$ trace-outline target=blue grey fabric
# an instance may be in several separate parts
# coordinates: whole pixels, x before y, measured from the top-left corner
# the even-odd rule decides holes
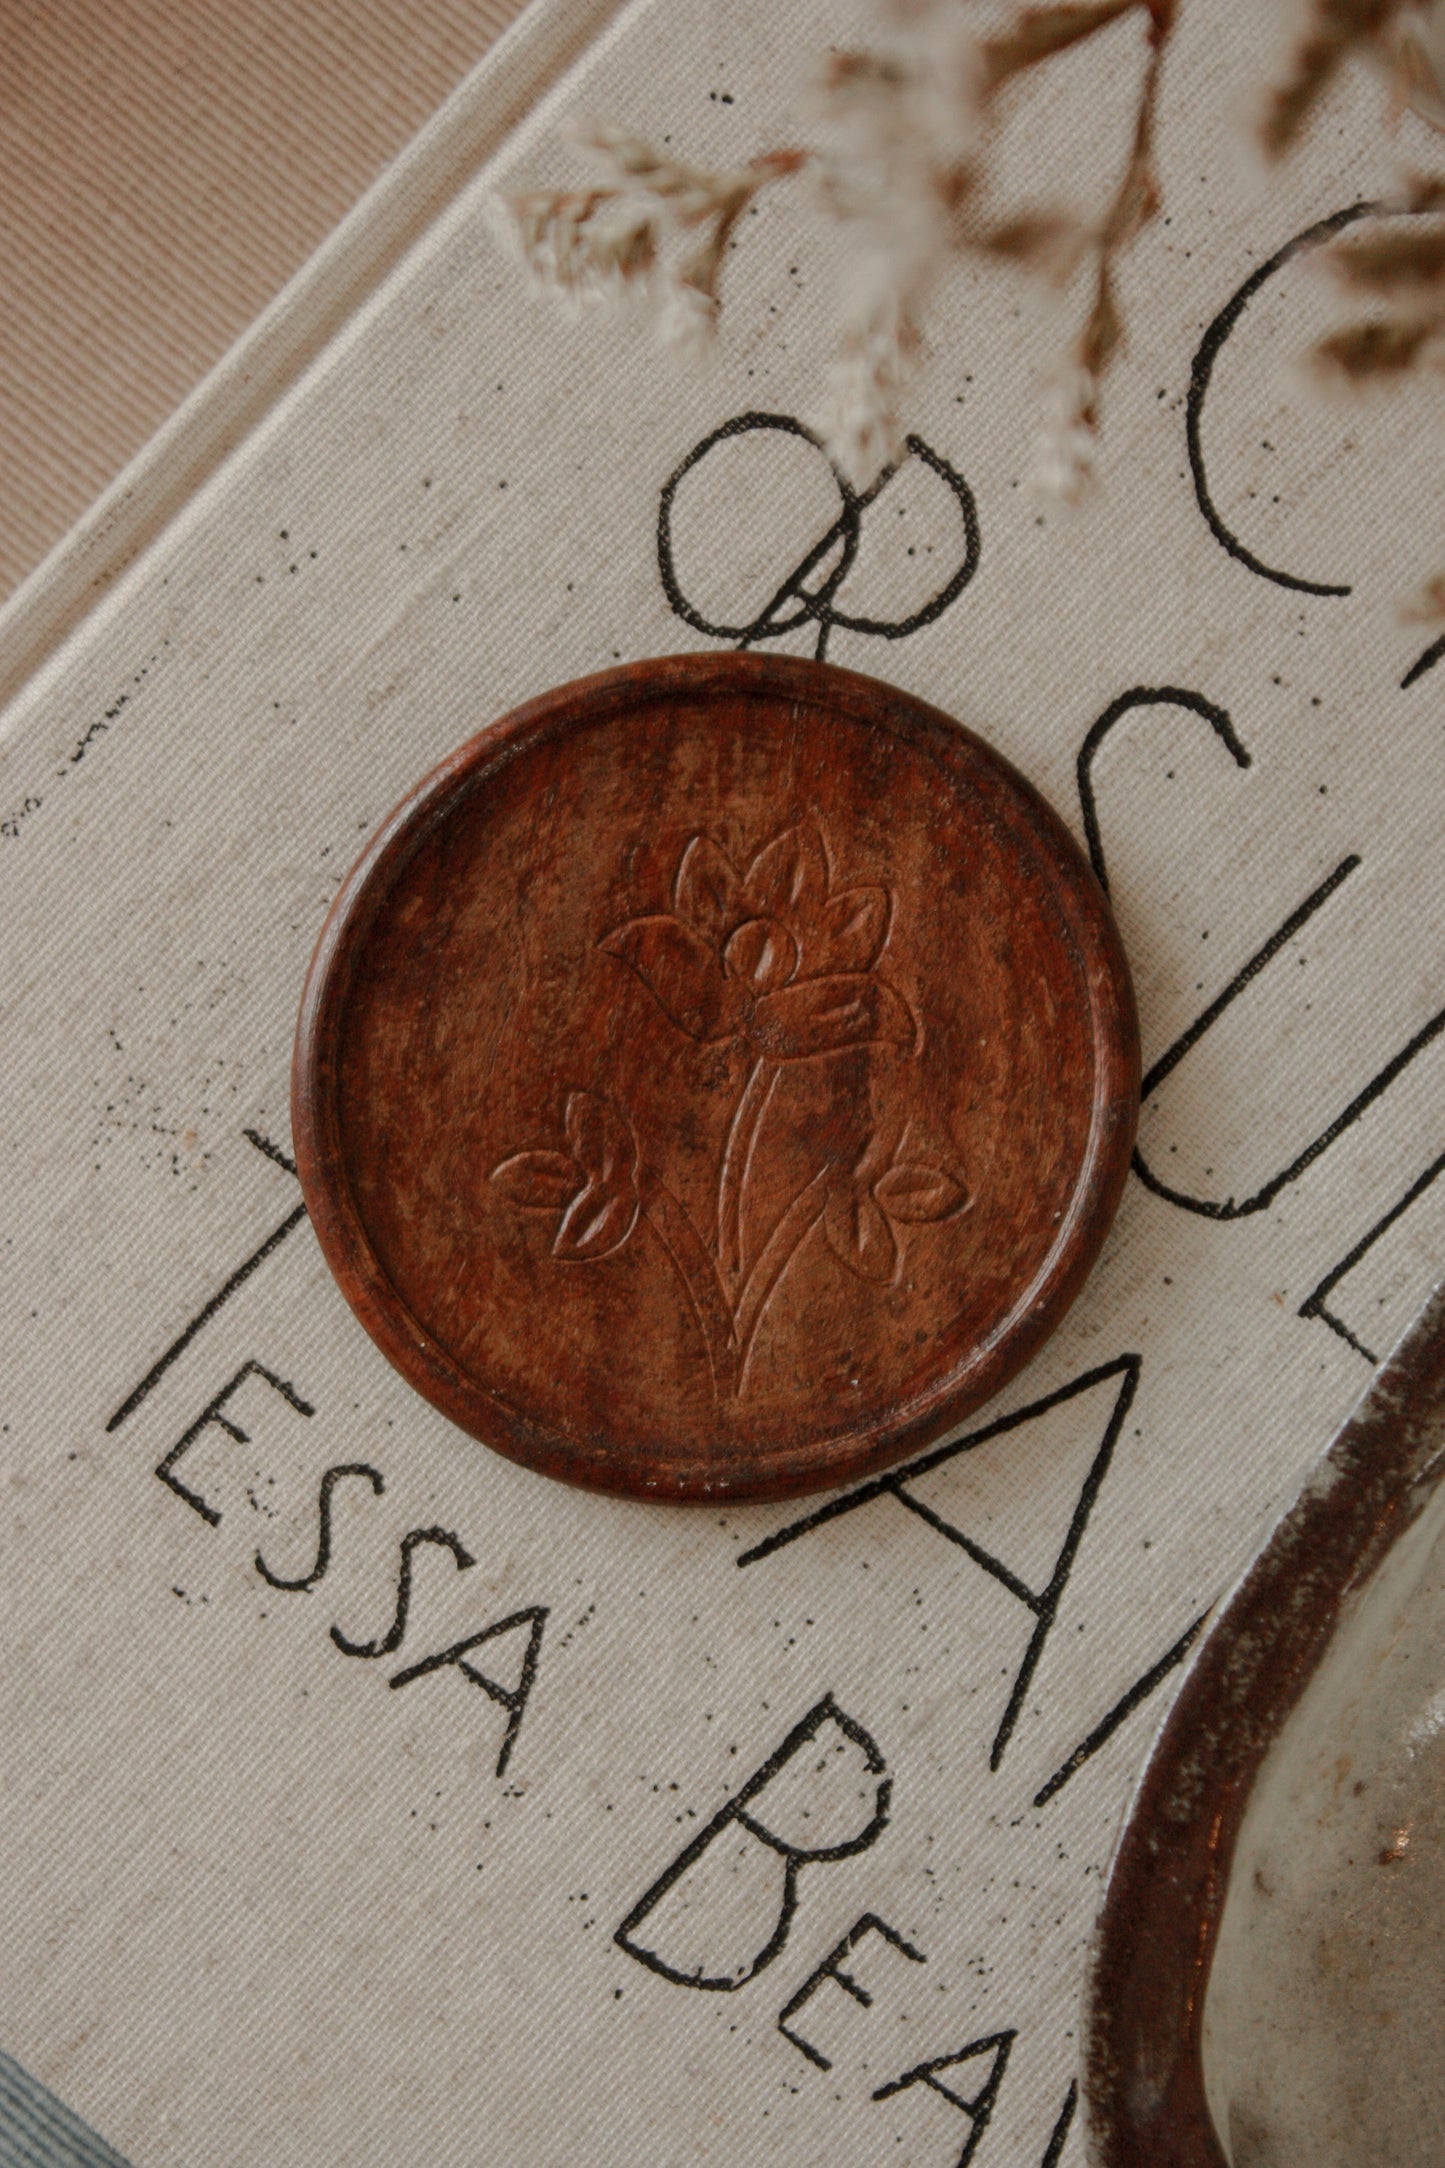
[[[4,2052],[0,2050],[0,2168],[129,2168],[124,2159],[65,2105]]]

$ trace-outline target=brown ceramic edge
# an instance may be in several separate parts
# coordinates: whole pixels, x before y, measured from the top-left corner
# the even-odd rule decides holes
[[[1129,1169],[1138,1112],[1140,1056],[1137,1016],[1126,958],[1105,896],[1070,831],[1026,777],[967,726],[883,679],[795,658],[730,652],[676,655],[612,669],[557,687],[500,717],[438,764],[385,819],[343,884],[323,926],[303,990],[292,1067],[292,1135],[304,1198],[326,1260],[361,1323],[389,1360],[427,1400],[471,1435],[525,1465],[581,1487],[644,1499],[715,1506],[789,1497],[865,1478],[940,1438],[1008,1382],[1061,1321],[1086,1277],[1116,1212]],[[595,721],[627,705],[741,689],[818,706],[820,670],[827,674],[827,705],[879,727],[879,703],[905,708],[912,726],[928,725],[934,752],[956,771],[960,755],[990,778],[1008,780],[1041,848],[1068,870],[1075,931],[1094,1015],[1095,1094],[1090,1149],[1054,1247],[1013,1311],[983,1348],[923,1404],[901,1410],[881,1440],[871,1429],[779,1453],[756,1483],[720,1483],[707,1459],[679,1463],[671,1486],[633,1479],[609,1459],[560,1450],[550,1435],[471,1379],[427,1336],[374,1256],[351,1196],[338,1132],[333,1052],[345,1005],[352,958],[380,902],[431,822],[445,813],[453,796],[581,710]]]
[[[1217,1613],[1154,1743],[1128,1810],[1107,1879],[1085,1986],[1083,2091],[1090,2168],[1227,2168],[1205,2097],[1202,2040],[1204,2004],[1235,1848],[1255,1777],[1326,1649],[1343,1606],[1423,1509],[1445,1456],[1445,1291],[1443,1284],[1398,1346]]]

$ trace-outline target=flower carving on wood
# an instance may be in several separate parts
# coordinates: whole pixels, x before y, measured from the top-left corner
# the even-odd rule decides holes
[[[944,1169],[906,1155],[907,1129],[891,1150],[884,1131],[874,1131],[846,1175],[829,1187],[823,1214],[825,1234],[835,1257],[859,1277],[883,1284],[895,1284],[903,1264],[898,1228],[950,1219],[966,1207],[969,1195],[961,1179]]]
[[[767,1307],[794,1258],[819,1227],[832,1255],[856,1278],[882,1288],[902,1278],[906,1230],[952,1219],[972,1202],[963,1178],[913,1142],[909,1113],[869,1119],[871,1080],[866,1065],[855,1083],[859,1145],[847,1158],[829,1152],[788,1199],[752,1199],[748,1189],[757,1141],[781,1074],[788,1066],[874,1046],[908,1062],[921,1052],[922,1028],[911,1002],[878,968],[892,928],[894,894],[882,884],[838,885],[822,824],[803,819],[784,829],[740,867],[713,837],[696,833],[681,854],[671,892],[673,910],[629,919],[603,935],[598,947],[632,973],[674,1027],[699,1044],[741,1043],[750,1058],[745,1081],[728,1117],[716,1174],[713,1224],[699,1228],[616,1099],[600,1089],[572,1090],[563,1107],[564,1148],[515,1151],[491,1169],[491,1183],[516,1209],[556,1218],[550,1254],[562,1264],[596,1264],[618,1253],[644,1223],[661,1244],[693,1312],[719,1398],[738,1398],[745,1389],[754,1342]]]
[[[638,1150],[630,1122],[615,1102],[598,1092],[580,1090],[569,1093],[564,1112],[566,1151],[532,1150],[511,1155],[492,1170],[491,1179],[513,1204],[525,1210],[560,1214],[551,1251],[560,1260],[576,1262],[598,1261],[621,1248],[632,1232],[641,1206],[637,1184]]]
[[[881,884],[834,888],[821,827],[805,820],[785,830],[757,851],[743,871],[709,835],[694,835],[681,857],[673,887],[673,912],[629,920],[605,936],[600,946],[629,966],[672,1022],[694,1040],[714,1043],[740,1036],[760,1055],[778,1064],[813,1058],[874,1041],[917,1050],[918,1022],[902,994],[875,970],[889,931],[893,898]]]

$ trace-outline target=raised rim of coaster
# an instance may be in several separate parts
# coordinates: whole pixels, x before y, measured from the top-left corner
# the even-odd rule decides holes
[[[716,1504],[776,1498],[837,1486],[881,1470],[937,1440],[1006,1383],[1057,1326],[1086,1277],[1115,1213],[1128,1172],[1138,1114],[1140,1057],[1134,1000],[1123,950],[1103,891],[1067,828],[1030,783],[984,741],[937,709],[883,682],[828,665],[784,657],[730,653],[674,656],[617,668],[556,688],[502,717],[434,768],[383,823],[339,892],[320,936],[303,993],[293,1060],[292,1111],[296,1156],[306,1205],[327,1262],[357,1317],[391,1363],[425,1398],[472,1436],[525,1465],[572,1483],[639,1498]],[[1084,1003],[1080,1013],[1093,1073],[1084,1140],[1054,1237],[1037,1267],[1022,1277],[1003,1316],[982,1338],[962,1348],[944,1376],[860,1423],[840,1406],[836,1426],[798,1442],[781,1433],[730,1456],[707,1441],[689,1450],[577,1435],[516,1405],[516,1398],[458,1359],[415,1314],[382,1261],[357,1201],[343,1120],[342,1049],[357,962],[418,852],[490,782],[579,727],[613,724],[653,708],[762,701],[884,734],[925,757],[989,829],[1019,839],[1021,877],[1035,878],[1043,867]]]

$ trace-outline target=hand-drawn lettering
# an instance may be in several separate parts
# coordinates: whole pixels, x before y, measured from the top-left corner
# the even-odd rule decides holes
[[[547,1607],[534,1606],[512,1614],[434,1654],[405,1667],[390,1678],[389,1687],[398,1689],[453,1665],[471,1682],[508,1711],[508,1721],[495,1769],[497,1778],[504,1774],[535,1681],[543,1631],[548,1614]],[[524,1627],[528,1627],[528,1638],[517,1686],[507,1689],[465,1659],[472,1651]]]
[[[386,1487],[379,1471],[364,1463],[344,1463],[329,1467],[322,1475],[318,1500],[318,1537],[316,1553],[312,1566],[302,1577],[290,1578],[281,1577],[268,1565],[258,1549],[254,1561],[256,1570],[269,1585],[281,1591],[296,1592],[309,1590],[323,1578],[330,1564],[332,1537],[332,1497],[337,1484],[348,1477],[360,1477],[369,1481],[374,1495],[382,1495]]]
[[[1217,358],[1252,299],[1271,278],[1300,253],[1327,243],[1349,225],[1386,207],[1372,202],[1358,202],[1316,222],[1286,242],[1251,273],[1207,327],[1193,360],[1186,415],[1188,453],[1198,507],[1216,540],[1227,553],[1260,578],[1300,592],[1323,597],[1349,596],[1350,585],[1315,581],[1275,569],[1249,550],[1228,526],[1216,508],[1208,482],[1202,440],[1204,407]]]
[[[830,1693],[815,1705],[746,1783],[650,1886],[614,1934],[616,1943],[646,1967],[681,1986],[715,1992],[736,1992],[772,1963],[786,1943],[796,1908],[798,1876],[804,1867],[853,1857],[872,1845],[887,1823],[891,1786],[883,1757],[873,1738],[841,1709]],[[647,1943],[637,1938],[644,1922],[650,1922]]]
[[[547,1607],[535,1604],[507,1615],[404,1667],[387,1682],[396,1688],[451,1667],[506,1711],[507,1721],[496,1764],[497,1777],[504,1775],[536,1680]],[[216,1393],[156,1467],[155,1475],[212,1527],[221,1525],[221,1510],[180,1478],[176,1467],[209,1427],[218,1429],[238,1444],[250,1444],[250,1437],[229,1411],[234,1395],[253,1377],[261,1380],[299,1415],[310,1419],[316,1412],[291,1383],[254,1359],[248,1359]],[[468,1570],[475,1561],[456,1533],[439,1526],[411,1529],[402,1539],[392,1617],[385,1631],[370,1639],[353,1639],[334,1624],[329,1631],[336,1648],[352,1658],[375,1659],[395,1652],[406,1635],[411,1603],[414,1553],[424,1545],[448,1550],[458,1570]],[[317,1538],[311,1565],[298,1575],[283,1574],[257,1549],[253,1562],[258,1576],[270,1588],[287,1594],[309,1592],[324,1579],[332,1563],[335,1492],[350,1477],[367,1483],[376,1498],[386,1494],[383,1473],[367,1462],[332,1463],[321,1475],[317,1497]],[[470,1658],[485,1645],[525,1631],[526,1640],[516,1684],[503,1683]],[[203,1314],[117,1416],[122,1421],[206,1319]],[[258,1133],[246,1132],[251,1143],[293,1173],[286,1157]]]
[[[1035,1624],[992,1744],[989,1768],[998,1770],[1059,1608],[1082,1539],[1136,1391],[1142,1366],[1141,1358],[1130,1353],[1089,1371],[1049,1395],[849,1492],[780,1529],[738,1556],[738,1567],[752,1566],[822,1525],[883,1495],[891,1496],[961,1550],[1014,1596],[1033,1616]],[[1104,1433],[1080,1488],[1064,1540],[1045,1588],[1037,1593],[993,1555],[908,1490],[907,1486],[965,1453],[1038,1418],[1078,1396],[1117,1378],[1118,1382]]]
[[[1238,737],[1227,711],[1195,691],[1167,685],[1155,687],[1136,687],[1115,698],[1090,727],[1077,755],[1076,774],[1085,836],[1092,869],[1107,894],[1109,882],[1098,812],[1094,767],[1106,739],[1125,716],[1139,708],[1174,706],[1195,714],[1208,724],[1240,770],[1252,766],[1252,757]]]
[[[358,1658],[373,1659],[392,1653],[399,1647],[405,1635],[411,1590],[413,1554],[421,1545],[434,1546],[449,1550],[459,1571],[470,1569],[476,1562],[454,1533],[438,1526],[410,1530],[402,1539],[394,1615],[384,1636],[363,1642],[350,1639],[335,1624],[330,1629],[332,1641],[346,1655]]]
[[[1120,1698],[1035,1795],[1032,1803],[1036,1809],[1045,1806],[1105,1744],[1128,1718],[1153,1692],[1166,1676],[1180,1665],[1208,1616],[1206,1611],[1200,1615],[1171,1646]]]
[[[1445,1031],[1444,1007],[1428,1019],[1376,1072],[1345,1107],[1282,1168],[1245,1197],[1207,1198],[1185,1192],[1161,1180],[1136,1147],[1132,1168],[1146,1187],[1180,1209],[1215,1220],[1234,1221],[1266,1210],[1284,1189],[1299,1179],[1340,1137],[1350,1130],[1408,1067]],[[1361,862],[1352,854],[1295,911],[1227,986],[1201,1018],[1164,1054],[1143,1079],[1142,1093],[1145,1101],[1236,996]]]
[[[1330,1304],[1337,1288],[1349,1278],[1390,1232],[1431,1189],[1445,1170],[1445,1154],[1438,1155],[1351,1247],[1341,1259],[1329,1269],[1299,1307],[1300,1318],[1318,1318],[1374,1368],[1388,1349],[1389,1337],[1385,1337],[1377,1353]],[[1423,1300],[1425,1290],[1421,1289],[1409,1307],[1409,1315]]]
[[[192,1342],[249,1279],[275,1253],[307,1215],[305,1203],[296,1205],[256,1248],[251,1251],[197,1311],[121,1402],[105,1425],[106,1434],[113,1434],[139,1407]],[[297,1171],[293,1162],[259,1132],[247,1128],[242,1133],[262,1154],[294,1176]]]
[[[1041,2163],[1041,2168],[1057,2168],[1072,2125],[1077,2102],[1077,2080],[1072,2080],[1070,2084]]]
[[[250,1443],[249,1435],[224,1411],[228,1400],[249,1377],[258,1376],[302,1416],[311,1417],[315,1411],[300,1395],[295,1387],[253,1359],[247,1360],[213,1398],[156,1467],[155,1475],[212,1526],[220,1525],[221,1513],[188,1487],[173,1472],[177,1464],[206,1428],[214,1425],[240,1444]]]
[[[1354,1096],[1342,1111],[1270,1178],[1242,1197],[1202,1198],[1162,1179],[1137,1145],[1132,1160],[1133,1171],[1148,1189],[1182,1210],[1218,1221],[1235,1221],[1267,1210],[1281,1192],[1298,1180],[1373,1104],[1445,1029],[1445,1009],[1430,1017]],[[1141,1103],[1147,1108],[1153,1096],[1201,1040],[1362,865],[1360,854],[1350,852],[1280,923],[1191,1024],[1148,1069],[1141,1082]],[[1250,755],[1238,738],[1227,712],[1195,692],[1169,686],[1133,689],[1112,702],[1086,734],[1077,761],[1080,801],[1091,863],[1106,891],[1108,880],[1094,777],[1094,763],[1108,734],[1124,716],[1140,706],[1175,705],[1201,715],[1241,768],[1250,766]]]
[[[790,2022],[801,2011],[825,1980],[830,1980],[865,2008],[871,2006],[873,1998],[843,1966],[843,1962],[869,1933],[877,1933],[909,1960],[925,1963],[925,1956],[878,1916],[870,1912],[863,1914],[799,1987],[777,2015],[777,2030],[824,2072],[832,2069],[832,2061],[805,2037],[790,2028]]]
[[[969,2120],[970,2130],[956,2168],[968,2168],[990,2123],[1016,2033],[1010,2029],[975,2041],[955,2052],[920,2063],[897,2078],[878,2088],[872,2096],[876,2102],[891,2098],[917,2084],[924,2084],[962,2112]],[[943,2083],[940,2074],[985,2055],[993,2057],[986,2078],[977,2092],[966,2098]]]
[[[1304,252],[1326,245],[1352,224],[1373,216],[1400,216],[1404,206],[1362,200],[1321,219],[1287,241],[1251,273],[1207,327],[1193,361],[1186,413],[1186,434],[1189,460],[1198,507],[1216,540],[1228,554],[1260,578],[1301,593],[1326,598],[1346,598],[1354,592],[1350,583],[1313,580],[1273,567],[1248,548],[1220,514],[1211,491],[1203,448],[1203,416],[1214,369],[1222,350],[1252,299],[1285,265]],[[1445,655],[1445,634],[1434,638],[1406,669],[1398,684],[1407,691]]]
[[[740,649],[781,636],[810,621],[818,627],[815,658],[824,659],[833,627],[890,640],[905,639],[943,615],[973,578],[980,557],[980,530],[974,497],[964,478],[920,437],[911,434],[906,441],[907,457],[919,461],[943,486],[961,518],[959,561],[921,607],[893,620],[840,611],[834,600],[856,561],[864,516],[900,470],[888,465],[869,487],[859,492],[828,458],[817,436],[792,416],[749,411],[722,424],[696,445],[664,485],[659,506],[657,544],[660,575],[668,602],[678,616],[708,637],[735,642]],[[791,569],[761,611],[743,623],[721,623],[710,620],[688,600],[678,576],[674,530],[678,490],[719,446],[753,432],[770,432],[801,440],[818,450],[837,489],[841,505],[837,517]]]

